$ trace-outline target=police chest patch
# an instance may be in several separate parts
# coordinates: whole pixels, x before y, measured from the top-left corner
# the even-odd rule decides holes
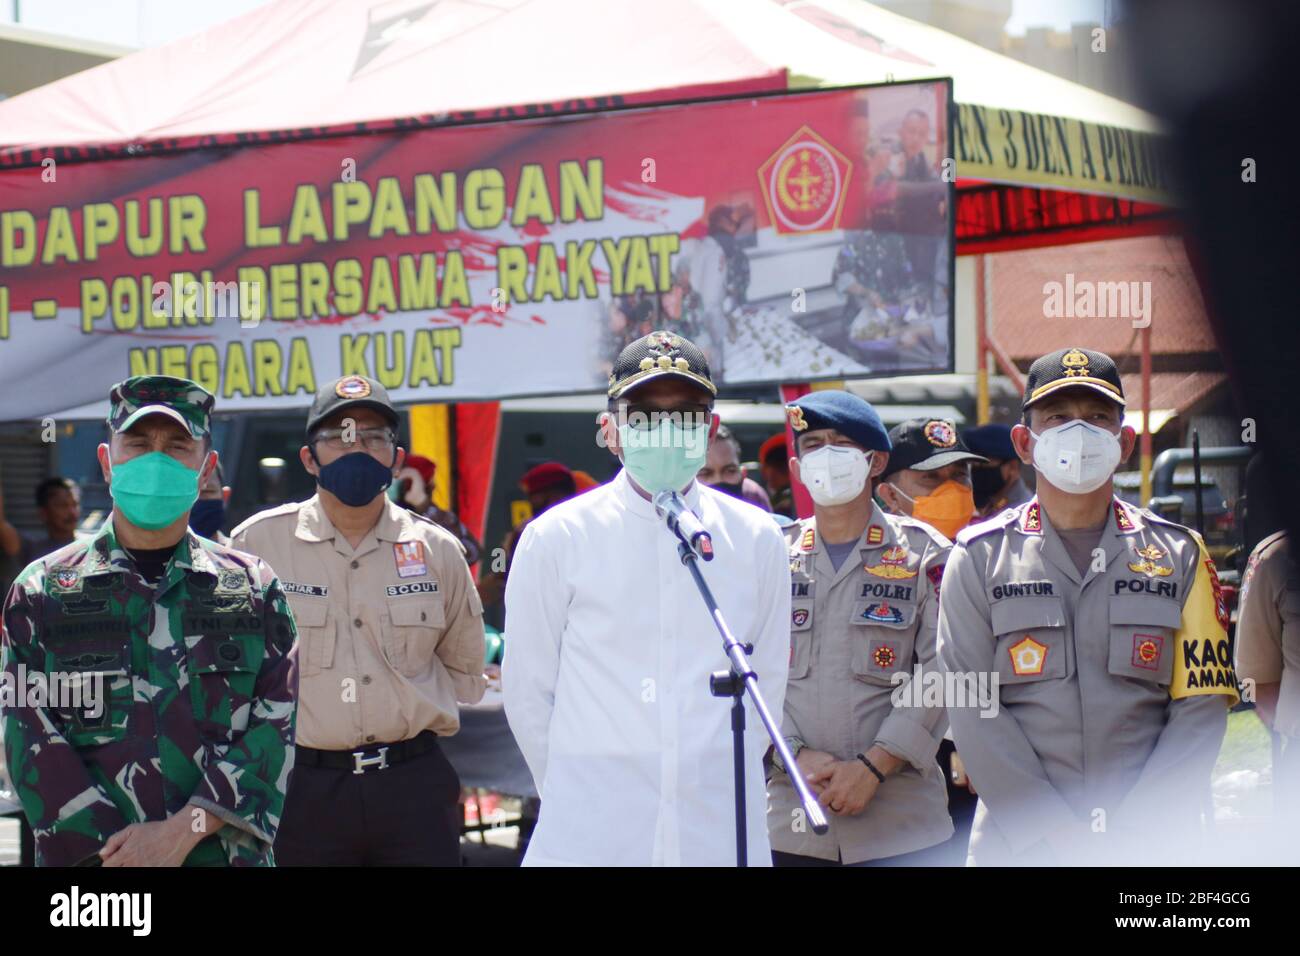
[[[869,603],[863,612],[862,617],[867,620],[878,623],[898,624],[903,622],[904,618],[900,609],[891,606],[886,602]]]
[[[881,669],[888,669],[893,667],[897,660],[897,652],[892,644],[881,642],[872,642],[870,653],[872,664]]]
[[[438,583],[434,581],[421,581],[404,584],[386,586],[386,595],[390,597],[419,593],[437,593],[439,589]]]
[[[324,597],[328,596],[329,590],[328,586],[315,585],[288,581],[281,581],[281,588],[286,593],[296,593],[319,597]]]
[[[1014,672],[1017,676],[1042,675],[1048,648],[1027,634],[1023,639],[1008,648]]]
[[[792,613],[792,623],[794,627],[802,627],[807,623],[809,616],[809,611],[805,608],[797,608]]]
[[[1164,640],[1163,636],[1137,633],[1133,635],[1133,649],[1131,661],[1134,666],[1146,669],[1154,670],[1158,669],[1163,648]]]

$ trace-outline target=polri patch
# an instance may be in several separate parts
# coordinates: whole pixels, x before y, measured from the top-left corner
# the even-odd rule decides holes
[[[393,545],[396,566],[399,577],[405,578],[412,577],[419,577],[427,574],[427,567],[425,563],[423,541],[411,541],[409,542],[398,542]]]
[[[439,589],[438,583],[434,581],[421,581],[404,584],[386,586],[386,595],[390,597],[419,593],[437,593]]]

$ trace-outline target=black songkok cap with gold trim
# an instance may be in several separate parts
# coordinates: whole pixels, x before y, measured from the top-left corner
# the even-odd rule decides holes
[[[707,361],[702,351],[687,339],[675,333],[659,330],[639,338],[624,348],[615,361],[609,379],[608,397],[612,399],[620,398],[629,390],[653,379],[666,376],[680,377],[704,389],[712,396],[716,396],[717,390],[712,381]]]

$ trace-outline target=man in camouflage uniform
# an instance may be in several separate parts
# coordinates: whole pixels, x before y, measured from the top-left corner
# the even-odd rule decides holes
[[[0,657],[6,682],[15,690],[1,713],[6,754],[15,786],[36,837],[38,865],[269,865],[292,763],[297,691],[295,624],[278,582],[266,563],[197,536],[186,527],[199,484],[217,465],[208,432],[213,396],[192,381],[162,376],[130,378],[111,390],[110,441],[99,446],[100,463],[114,499],[113,514],[91,541],[68,545],[29,565],[14,583],[4,607]],[[29,692],[35,675],[52,688],[67,679],[89,689],[90,702]]]

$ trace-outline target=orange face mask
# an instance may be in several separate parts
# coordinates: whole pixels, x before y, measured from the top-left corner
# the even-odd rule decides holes
[[[930,525],[950,539],[955,539],[958,532],[968,524],[975,513],[974,493],[970,487],[952,480],[943,482],[931,495],[915,497],[914,502],[913,517]]]

